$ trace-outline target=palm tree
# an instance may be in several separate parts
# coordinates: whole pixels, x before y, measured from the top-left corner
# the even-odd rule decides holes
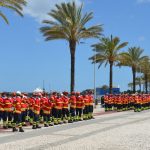
[[[150,74],[150,58],[148,57],[147,57],[141,62],[140,67],[140,69],[143,74],[144,74],[145,86],[145,91],[147,95],[148,92],[148,77]]]
[[[128,49],[128,52],[124,52],[120,54],[120,59],[119,57],[120,61],[121,62],[117,65],[119,66],[128,66],[132,68],[133,80],[133,93],[135,93],[136,89],[136,80],[135,82],[136,77],[136,73],[138,69],[141,62],[146,58],[148,57],[146,56],[144,56],[142,55],[144,50],[139,47],[132,47]]]
[[[118,61],[119,51],[126,46],[127,46],[128,42],[126,42],[120,43],[120,41],[119,37],[115,37],[113,38],[112,34],[110,38],[108,37],[102,37],[100,40],[100,42],[94,45],[92,45],[93,49],[96,53],[97,54],[93,56],[89,59],[92,59],[93,63],[99,63],[99,69],[100,67],[103,63],[105,63],[105,67],[109,62],[110,72],[110,76],[109,74],[110,78],[109,83],[110,93],[112,93],[113,81],[113,64],[114,66],[117,61]]]
[[[6,8],[10,9],[16,12],[21,16],[23,16],[22,12],[23,6],[27,5],[26,4],[26,1],[24,0],[0,0],[0,7],[3,8],[3,7]],[[8,25],[9,23],[7,17],[1,12],[3,11],[0,11],[0,18],[1,16]]]
[[[143,85],[145,81],[143,77],[144,76],[138,76],[137,78],[136,76],[135,83],[136,87],[138,84],[139,88],[139,91],[142,92],[142,83]],[[128,87],[130,87],[132,91],[133,89],[133,82],[129,83],[128,82]]]
[[[131,92],[133,88],[133,83],[128,83],[128,87],[131,88]]]
[[[51,12],[47,14],[52,17],[55,20],[45,20],[42,22],[46,24],[46,26],[40,28],[41,33],[42,32],[46,39],[45,38],[46,41],[53,40],[57,40],[61,39],[66,40],[69,44],[71,59],[71,83],[70,90],[71,92],[74,91],[75,81],[75,55],[77,43],[79,43],[81,39],[96,38],[98,38],[100,35],[102,31],[102,27],[101,25],[97,25],[89,27],[86,27],[86,25],[93,17],[93,13],[87,13],[83,15],[82,14],[83,5],[82,5],[78,7],[76,6],[75,2],[70,2],[66,3],[56,4],[56,5],[55,9],[51,10]]]

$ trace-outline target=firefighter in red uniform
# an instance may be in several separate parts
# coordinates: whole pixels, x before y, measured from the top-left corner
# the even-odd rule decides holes
[[[33,94],[32,97],[28,98],[27,102],[28,104],[29,110],[28,114],[28,118],[31,126],[32,125],[33,125],[34,114],[33,109],[35,100],[35,96]]]
[[[141,96],[136,94],[135,97],[134,101],[135,99],[135,107],[134,111],[136,112],[140,112],[141,110],[141,103],[140,105],[141,101]]]
[[[55,110],[54,119],[54,123],[55,125],[62,124],[62,119],[61,121],[62,115],[63,101],[60,93],[57,93],[57,97],[55,101]]]
[[[78,93],[77,91],[76,96],[76,113],[77,119],[78,121],[82,121],[83,120],[82,117],[83,110],[84,106],[84,102],[82,94],[81,96],[79,91]]]
[[[44,119],[43,108],[43,104],[46,98],[46,93],[44,91],[43,95],[41,92],[40,94],[41,98],[40,99],[40,109],[41,107],[40,112],[40,116],[39,117],[40,123],[43,123]]]
[[[0,121],[4,120],[3,119],[3,114],[4,110],[3,105],[3,100],[0,95]]]
[[[84,105],[85,103],[83,111],[83,119],[86,120],[90,117],[88,116],[89,114],[89,100],[90,100],[88,95],[86,93],[84,96],[83,94]]]
[[[120,95],[118,95],[117,100],[117,110],[118,112],[122,111],[122,96]]]
[[[52,115],[51,119],[51,123],[52,121],[54,123],[55,109],[55,101],[57,97],[57,92],[53,92],[50,97],[50,100],[52,104],[51,117]]]
[[[92,93],[92,91],[90,91],[88,95],[89,99],[89,113],[88,118],[90,119],[94,119],[93,115],[94,107],[93,108],[94,99]]]
[[[13,106],[14,107],[13,116],[14,117],[12,125],[13,129],[12,131],[14,132],[18,131],[16,128],[17,124],[19,128],[19,132],[24,132],[24,130],[22,128],[22,119],[21,112],[22,114],[21,109],[21,101],[22,103],[21,95],[18,93],[16,98],[14,99]]]
[[[107,95],[105,95],[104,98],[105,107],[105,111],[108,111],[109,110],[108,105],[108,100],[109,96]]]
[[[129,95],[130,107],[130,109],[134,109],[134,96],[133,95]]]
[[[113,110],[113,95],[111,93],[108,98],[108,110],[111,111]]]
[[[51,116],[52,102],[47,98],[49,97],[43,97],[43,104],[42,108],[43,112],[44,126],[45,127],[52,126],[50,118]]]
[[[24,95],[23,95],[21,104],[22,118],[22,124],[23,126],[27,126],[26,122],[27,114],[28,106],[27,101],[27,97]]]
[[[70,120],[69,113],[69,108],[68,110],[69,104],[68,92],[63,92],[62,101],[63,99],[63,107],[62,112],[63,118],[63,122],[66,123]]]
[[[12,118],[13,116],[12,111],[13,103],[13,99],[7,94],[6,96],[5,92],[2,96],[3,96],[2,99],[3,97],[3,102],[4,106],[3,104],[4,111],[3,116],[3,128],[5,129],[13,127],[12,126],[11,122],[12,124]]]
[[[34,102],[33,105],[33,112],[34,114],[33,125],[32,129],[42,128],[39,126],[39,122],[40,110],[40,99],[41,95],[36,93],[34,96],[35,96]]]
[[[69,102],[70,104],[70,113],[71,117],[70,115],[70,119],[69,123],[73,123],[72,122],[77,120],[76,115],[76,99],[75,92],[72,92],[70,98]]]

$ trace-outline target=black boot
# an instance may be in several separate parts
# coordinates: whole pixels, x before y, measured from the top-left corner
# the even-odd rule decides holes
[[[8,129],[8,127],[7,126],[3,126],[3,129]]]
[[[54,123],[52,122],[48,124],[50,125],[48,126],[54,126]]]
[[[12,128],[12,126],[10,125],[8,125],[8,128]]]
[[[11,131],[16,132],[19,130],[15,128],[17,127],[13,127],[13,130]]]
[[[50,127],[46,124],[44,124],[44,127]]]
[[[37,129],[36,126],[37,125],[33,125],[32,129]]]
[[[73,121],[71,120],[69,120],[68,123],[73,123]]]
[[[19,127],[19,132],[24,132],[23,128],[21,127]]]
[[[36,128],[41,128],[41,126],[37,125],[36,124]]]

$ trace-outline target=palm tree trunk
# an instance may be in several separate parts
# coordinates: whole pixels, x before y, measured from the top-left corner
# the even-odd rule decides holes
[[[145,89],[146,95],[148,92],[148,76],[149,75],[145,74]]]
[[[132,68],[133,80],[133,93],[137,92],[136,91],[136,85],[135,81],[136,75],[136,69],[134,68]]]
[[[73,92],[74,91],[75,83],[75,57],[76,43],[75,41],[70,41],[69,44],[70,48],[71,60],[71,81],[70,88],[70,92]]]
[[[140,80],[139,89],[141,93],[142,87],[141,82]]]
[[[109,87],[109,93],[112,94],[112,90],[113,86],[112,83],[113,85],[113,62],[110,62],[110,74]]]

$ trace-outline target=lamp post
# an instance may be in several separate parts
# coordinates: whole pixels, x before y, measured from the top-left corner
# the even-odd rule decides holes
[[[96,52],[95,50],[94,61],[94,96],[95,108],[96,108],[97,101],[96,98]]]
[[[45,83],[43,79],[43,91],[45,94]]]

